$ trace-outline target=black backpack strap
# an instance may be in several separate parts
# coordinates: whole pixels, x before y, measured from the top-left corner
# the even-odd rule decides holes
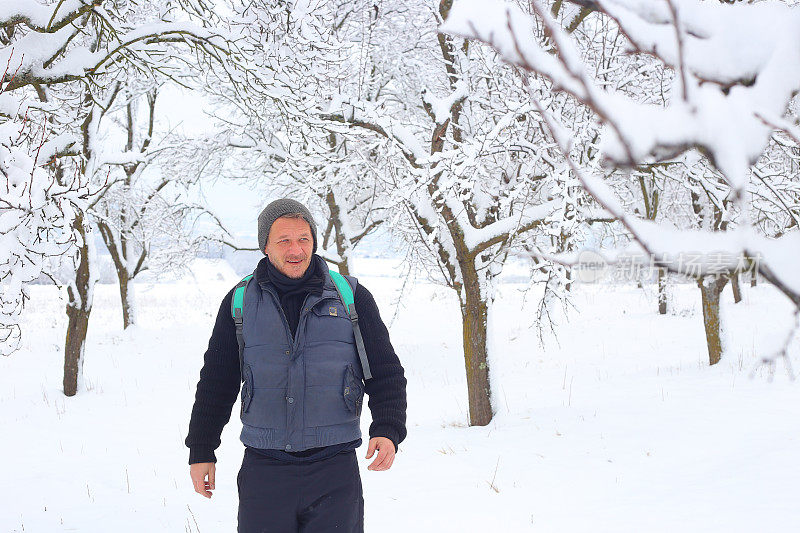
[[[234,321],[239,352],[240,374],[241,379],[243,380],[243,351],[244,347],[243,332],[243,316],[244,298],[247,286],[253,275],[251,274],[244,278],[235,286],[231,304],[231,313]]]

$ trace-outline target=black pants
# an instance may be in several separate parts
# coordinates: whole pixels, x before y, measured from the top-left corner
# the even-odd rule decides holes
[[[242,466],[238,475],[239,504],[238,515],[238,533],[363,533],[364,502],[361,481],[354,449],[348,450],[332,457],[311,463],[291,464],[267,457],[248,448],[245,452]]]

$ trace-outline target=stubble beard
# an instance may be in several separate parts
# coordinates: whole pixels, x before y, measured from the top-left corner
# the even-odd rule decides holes
[[[286,257],[284,260],[284,265],[285,271],[282,271],[283,274],[292,279],[300,279],[305,274],[307,270],[310,266],[310,260],[306,266],[299,273],[295,270],[300,267],[301,267],[308,258]],[[296,261],[299,260],[299,263],[290,263],[290,261]]]

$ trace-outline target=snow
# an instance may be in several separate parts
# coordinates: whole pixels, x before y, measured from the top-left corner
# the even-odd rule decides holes
[[[601,147],[605,155],[617,163],[639,162],[696,145],[707,149],[716,165],[733,187],[742,188],[747,181],[749,168],[760,156],[772,132],[758,115],[782,115],[789,101],[800,87],[800,12],[778,2],[761,2],[756,5],[711,5],[690,0],[675,0],[681,25],[690,31],[683,36],[685,51],[683,59],[689,72],[689,101],[673,98],[669,106],[639,104],[615,91],[601,89],[589,77],[571,39],[538,2],[533,2],[557,45],[562,62],[542,48],[534,38],[534,20],[514,4],[492,0],[457,0],[440,31],[485,41],[494,46],[506,61],[535,71],[552,80],[556,90],[563,90],[590,104],[606,124]],[[671,66],[678,68],[681,63],[666,3],[654,9],[650,2],[635,0],[606,0],[598,3],[611,16],[639,50],[651,52]],[[752,79],[753,83],[736,85],[729,91],[721,91],[719,86]]]
[[[18,38],[11,45],[0,49],[0,64],[7,65],[9,74],[16,73],[20,77],[31,77],[46,81],[63,79],[69,77],[82,78],[90,71],[100,73],[103,67],[114,61],[118,52],[118,45],[125,45],[128,50],[137,50],[136,43],[150,36],[167,36],[171,34],[180,34],[192,39],[202,39],[215,46],[221,46],[223,42],[220,31],[210,31],[194,24],[182,22],[160,22],[140,23],[128,32],[123,27],[115,28],[115,42],[111,42],[108,50],[102,49],[92,52],[88,46],[68,46],[79,31],[78,27],[68,24],[56,31],[46,33],[33,31]],[[13,18],[18,13],[39,27],[47,26],[50,10],[33,2],[15,2],[0,4],[0,19]],[[56,6],[64,16],[69,15],[84,4],[78,0],[73,0]],[[105,21],[108,25],[110,19],[106,17]],[[56,16],[54,23],[59,22]]]
[[[467,427],[466,393],[458,303],[452,290],[420,282],[407,290],[395,320],[390,322],[402,283],[397,260],[359,258],[359,279],[376,297],[408,379],[408,434],[390,472],[367,472],[366,443],[357,451],[365,493],[367,531],[424,531],[709,532],[790,531],[800,529],[800,471],[793,467],[800,458],[800,391],[779,360],[773,370],[759,365],[759,356],[777,350],[792,325],[789,302],[773,288],[743,286],[744,302],[733,306],[729,289],[722,294],[728,351],[719,365],[708,367],[697,286],[676,285],[669,315],[656,315],[655,285],[576,285],[572,292],[577,310],[560,321],[558,340],[546,334],[546,347],[539,347],[532,319],[540,292],[524,296],[514,278],[504,278],[491,311],[491,375],[498,413],[488,427]],[[194,493],[189,480],[185,437],[202,357],[221,300],[236,279],[216,279],[223,266],[205,261],[194,269],[196,279],[175,283],[135,283],[140,324],[123,332],[117,286],[97,285],[86,348],[84,389],[71,399],[60,393],[65,315],[55,287],[33,286],[21,352],[0,359],[0,423],[4,429],[5,480],[0,491],[6,512],[0,514],[0,531],[24,532],[234,531],[236,522],[236,477],[243,453],[235,407],[218,452],[216,492],[210,501]],[[794,368],[800,368],[796,338],[790,352]],[[370,422],[366,408],[362,428],[365,432]]]
[[[211,282],[222,282],[230,285],[229,290],[242,278],[225,259],[195,259],[187,268],[188,274],[172,272],[166,273],[154,273],[148,270],[141,272],[136,278],[137,286],[142,282],[149,284],[157,282],[168,284],[177,283],[193,286],[200,283]],[[254,270],[254,265],[246,272],[250,273]]]
[[[544,203],[526,208],[518,215],[506,217],[499,220],[482,228],[476,228],[470,225],[467,219],[461,222],[461,228],[464,233],[464,240],[469,249],[473,250],[478,246],[502,235],[511,233],[518,228],[539,220],[543,221],[549,215],[552,213],[560,202],[555,200],[544,202]]]
[[[454,91],[445,97],[439,98],[426,93],[428,92],[423,93],[423,100],[431,106],[431,111],[437,124],[443,124],[446,120],[450,118],[452,108],[455,103],[468,97],[469,86],[462,80],[458,80]]]
[[[2,93],[0,96],[0,113],[9,117],[24,116],[27,109],[22,98],[6,93]]]
[[[382,128],[390,138],[394,140],[404,152],[410,155],[419,163],[429,155],[414,133],[409,127],[394,120],[390,117],[384,116],[373,102],[353,100],[336,95],[331,101],[327,109],[330,114],[340,113],[345,121],[361,121],[374,124]]]
[[[59,133],[43,143],[38,154],[38,163],[43,164],[51,160],[51,158],[64,151],[79,144],[80,140],[78,137],[73,134],[64,132],[66,133]]]
[[[30,21],[30,24],[39,28],[46,28],[50,25],[57,25],[64,20],[64,18],[81,8],[85,4],[80,0],[68,0],[59,2],[56,6],[50,5],[45,5],[37,1],[25,0],[3,0],[0,3],[0,24],[4,24],[9,21],[23,19]]]
[[[766,263],[778,279],[785,283],[794,294],[800,294],[800,255],[798,251],[800,247],[800,232],[794,231],[776,239],[768,239],[749,233],[748,245],[753,255],[760,254],[761,259]]]

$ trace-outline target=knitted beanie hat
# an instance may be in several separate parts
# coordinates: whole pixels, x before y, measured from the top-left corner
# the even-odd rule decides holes
[[[263,209],[258,218],[258,234],[259,248],[263,254],[266,245],[270,229],[276,219],[288,214],[300,213],[305,221],[309,223],[311,231],[313,243],[312,253],[316,252],[317,246],[316,225],[310,212],[304,205],[294,200],[286,198],[282,198],[274,201],[269,204]]]

